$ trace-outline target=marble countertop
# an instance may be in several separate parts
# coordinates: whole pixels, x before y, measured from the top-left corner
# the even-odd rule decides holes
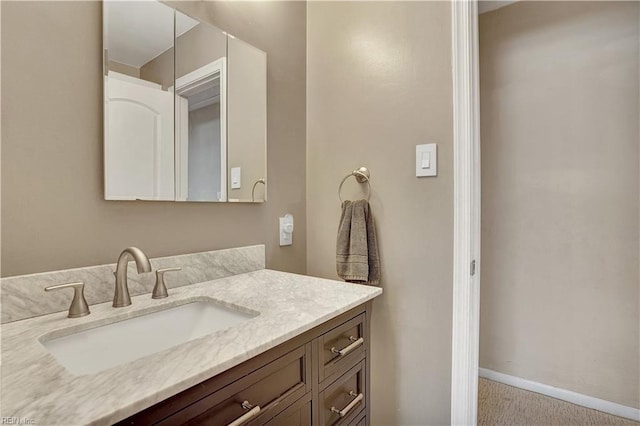
[[[67,319],[65,311],[2,325],[1,402],[1,416],[33,420],[37,424],[112,424],[260,354],[381,294],[382,290],[377,287],[348,284],[336,281],[268,270],[261,270],[172,289],[167,299],[154,300],[147,294],[133,297],[131,307],[113,309],[110,302],[91,306],[91,315],[76,319]],[[60,365],[38,340],[45,335],[63,335],[183,304],[187,301],[203,297],[260,312],[257,316],[238,325],[92,375],[72,375]]]

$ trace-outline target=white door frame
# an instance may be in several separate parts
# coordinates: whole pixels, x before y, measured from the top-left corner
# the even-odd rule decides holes
[[[188,102],[180,94],[205,84],[218,76],[220,80],[220,174],[220,196],[218,201],[227,201],[227,92],[227,78],[226,57],[222,57],[176,79],[175,84],[175,127],[176,201],[187,201],[188,195],[188,142],[188,126],[184,125],[188,122]],[[174,90],[172,85],[169,90]]]
[[[451,0],[452,24],[453,115],[454,131],[454,260],[453,283],[452,360],[451,425],[475,425],[477,421],[477,396],[479,356],[480,241],[480,165],[478,23],[477,0]]]

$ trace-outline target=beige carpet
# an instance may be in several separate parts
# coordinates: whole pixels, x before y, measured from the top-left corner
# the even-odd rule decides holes
[[[576,405],[567,402],[481,378],[479,384],[478,425],[483,426],[505,425],[512,426],[524,425],[531,426],[555,425],[559,426],[608,425],[617,425],[640,426],[640,423]]]

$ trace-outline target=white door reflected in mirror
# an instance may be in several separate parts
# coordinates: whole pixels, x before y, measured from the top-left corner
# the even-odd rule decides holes
[[[174,200],[174,140],[173,93],[169,92],[167,82],[173,81],[173,61],[156,62],[156,58],[163,52],[173,48],[174,13],[172,8],[157,2],[104,2],[104,40],[104,134],[105,198],[113,200]],[[145,38],[140,35],[140,28],[147,28],[149,36]]]
[[[105,162],[110,172],[106,174],[105,189],[107,199],[132,200],[174,200],[174,149],[172,112],[173,94],[162,90],[160,85],[111,71],[105,78],[105,136],[111,142],[105,145]]]

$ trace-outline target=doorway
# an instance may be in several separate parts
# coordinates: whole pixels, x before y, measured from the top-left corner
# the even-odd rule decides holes
[[[640,356],[639,177],[639,91],[640,11],[638,2],[503,2],[500,8],[474,18],[475,2],[453,2],[455,152],[456,186],[456,268],[460,268],[454,284],[454,314],[452,396],[452,424],[496,424],[508,420],[511,425],[578,421],[584,413],[597,424],[599,416],[611,414],[622,424],[629,419],[640,420],[640,367],[637,362]],[[518,399],[519,409],[508,413],[508,404],[492,411],[481,405],[492,404],[490,397],[502,402]],[[482,287],[479,278],[479,248],[473,244],[482,239]],[[477,374],[482,375],[479,417],[477,405]],[[466,276],[462,275],[465,262],[471,262]],[[532,414],[528,419],[523,413],[523,403]],[[474,279],[472,260],[478,261]]]

